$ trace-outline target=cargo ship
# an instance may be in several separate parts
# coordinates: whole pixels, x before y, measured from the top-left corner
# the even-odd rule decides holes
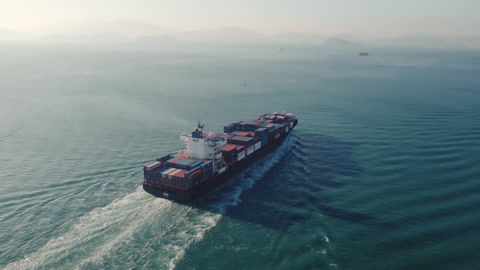
[[[155,196],[183,203],[190,202],[211,191],[216,189],[225,184],[250,167],[270,154],[281,145],[299,121],[294,114],[286,112],[272,112],[250,121],[241,121],[224,126],[223,133],[204,132],[204,124],[200,123],[189,135],[184,134],[179,137],[185,142],[185,148],[174,154],[169,154],[156,158],[156,160],[144,165],[144,175],[143,190]]]

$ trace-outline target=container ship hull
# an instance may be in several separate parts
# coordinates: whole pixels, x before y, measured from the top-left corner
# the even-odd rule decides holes
[[[290,133],[297,124],[299,120],[295,119],[291,123],[287,131],[277,136],[257,150],[247,155],[240,160],[236,161],[226,168],[212,173],[211,177],[205,176],[202,182],[188,188],[171,186],[171,185],[162,184],[162,182],[155,182],[152,178],[156,173],[146,172],[143,187],[145,191],[157,197],[163,198],[184,203],[190,202],[200,197],[205,194],[221,187],[252,166],[256,163],[264,159],[281,146]]]

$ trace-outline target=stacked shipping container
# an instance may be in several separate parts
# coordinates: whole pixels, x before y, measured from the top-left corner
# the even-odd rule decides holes
[[[251,144],[254,140],[255,139],[251,137],[241,136],[234,136],[234,137],[227,139],[228,143],[233,144],[242,145],[246,145]]]
[[[144,166],[144,176],[146,181],[152,184],[165,186],[173,189],[182,190],[188,190],[213,177],[213,163],[210,161],[205,162],[201,161],[196,161],[191,159],[178,157],[169,160],[162,165],[159,161],[150,162]]]
[[[271,142],[287,132],[291,126],[294,119],[292,114],[281,112],[275,112],[263,115],[259,118],[252,121],[242,121],[230,124],[224,127],[224,134],[218,135],[216,137],[227,139],[229,147],[222,149],[223,156],[226,162],[231,165],[237,161],[242,159],[270,142]],[[240,150],[234,151],[230,145],[238,145],[245,146],[243,153]],[[255,140],[248,139],[253,137]]]
[[[183,157],[177,157],[175,158],[169,159],[169,160],[165,162],[165,165],[169,167],[181,169],[190,170],[202,164],[204,162]]]
[[[221,150],[224,161],[230,166],[250,155],[261,148],[277,139],[282,135],[288,132],[293,126],[294,117],[292,114],[276,112],[264,115],[259,118],[252,121],[243,121],[224,126],[224,133],[216,133],[213,137],[224,139],[228,142]],[[180,156],[165,155],[149,163],[144,166],[145,181],[152,184],[165,186],[171,189],[184,190],[189,190],[214,177],[214,168],[212,160],[205,162],[200,160],[196,160]]]

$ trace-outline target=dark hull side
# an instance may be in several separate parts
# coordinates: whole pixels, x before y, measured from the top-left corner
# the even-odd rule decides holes
[[[147,192],[155,196],[181,202],[189,202],[203,195],[204,194],[216,189],[225,184],[247,169],[263,159],[269,155],[280,146],[281,146],[293,128],[286,133],[282,135],[277,139],[261,148],[229,168],[223,173],[214,177],[206,182],[194,188],[190,191],[183,191],[171,190],[165,187],[157,186],[144,182],[143,189]],[[294,128],[298,122],[294,121]]]

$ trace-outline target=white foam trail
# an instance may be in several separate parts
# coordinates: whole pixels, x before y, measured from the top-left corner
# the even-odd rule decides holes
[[[158,213],[172,204],[170,201],[162,200],[154,200],[142,191],[140,186],[135,192],[120,199],[116,200],[104,207],[95,209],[79,219],[76,224],[68,231],[64,234],[56,238],[51,239],[45,246],[21,260],[8,265],[5,269],[34,269],[38,267],[47,268],[49,264],[53,264],[65,260],[73,250],[84,250],[80,256],[84,256],[93,253],[98,254],[107,253],[117,243],[123,239],[130,237],[136,229],[151,218],[156,213]],[[101,247],[95,247],[95,242],[93,248],[88,245],[105,236],[112,237],[105,241]]]
[[[285,141],[273,154],[247,170],[246,172],[241,174],[229,187],[223,189],[231,189],[228,191],[224,191],[216,193],[217,196],[221,196],[221,199],[217,200],[209,205],[211,210],[222,214],[225,214],[227,208],[231,206],[237,206],[241,201],[240,196],[243,191],[253,187],[254,183],[269,171],[274,165],[280,161],[280,160],[294,144],[298,140],[292,133]]]
[[[202,215],[209,223],[202,227],[198,232],[188,243],[181,248],[174,259],[169,262],[169,269],[173,269],[176,267],[176,263],[183,258],[186,249],[193,243],[202,239],[206,232],[214,227],[223,214],[225,214],[228,207],[238,205],[241,201],[240,196],[243,191],[251,188],[257,180],[261,178],[266,172],[282,158],[293,145],[297,139],[296,137],[290,136],[277,151],[267,158],[254,166],[238,177],[235,180],[232,184],[224,188],[219,192],[217,192],[212,195],[212,200],[207,203],[207,209],[210,210]],[[256,173],[251,174],[252,170]]]
[[[254,166],[221,191],[213,194],[206,201],[206,211],[162,199],[157,199],[143,191],[141,186],[134,192],[103,207],[95,209],[78,219],[75,225],[61,236],[52,239],[44,246],[20,260],[7,265],[6,269],[41,269],[57,268],[60,264],[62,268],[101,268],[105,258],[117,258],[121,261],[128,257],[132,251],[140,253],[145,260],[155,260],[155,266],[162,265],[169,269],[174,269],[179,261],[183,258],[188,247],[202,239],[206,233],[216,225],[229,206],[238,205],[241,192],[252,187],[256,180],[260,179],[273,165],[277,163],[292,145],[296,139],[291,135],[278,150],[265,160]],[[151,231],[153,236],[148,238],[141,244],[141,248],[129,249],[127,246],[124,256],[120,255],[123,247],[134,241],[140,231]],[[133,265],[132,268],[143,268],[138,265]],[[121,262],[120,266],[126,267],[125,262]]]

